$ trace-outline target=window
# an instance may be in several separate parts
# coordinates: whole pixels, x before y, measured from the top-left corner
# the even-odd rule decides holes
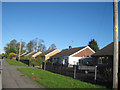
[[[98,64],[102,64],[102,61],[104,57],[99,57],[98,62]]]
[[[107,56],[106,59],[109,59]]]
[[[84,61],[80,59],[79,62],[80,65],[84,64]]]
[[[68,60],[66,58],[65,60],[65,64],[68,64]]]

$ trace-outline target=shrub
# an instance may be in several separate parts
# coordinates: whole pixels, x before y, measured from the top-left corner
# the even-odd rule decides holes
[[[21,57],[21,60],[30,60],[31,58],[27,56],[23,57]]]
[[[33,65],[37,66],[41,66],[43,61],[46,61],[43,59],[39,56],[39,58],[38,56],[35,60],[35,58],[31,58],[30,60],[30,64]]]
[[[46,60],[43,59],[39,56],[36,60],[36,61],[38,65],[38,66],[42,65],[42,62]]]
[[[7,58],[7,54],[2,53],[1,55],[0,53],[1,56]]]
[[[10,59],[16,59],[16,54],[14,53],[10,53],[9,56]]]

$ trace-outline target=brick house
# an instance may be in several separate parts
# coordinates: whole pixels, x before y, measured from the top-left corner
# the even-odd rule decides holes
[[[109,74],[107,74],[108,81],[109,80],[110,80],[112,84],[112,82],[113,78],[112,80],[113,70],[113,62],[114,48],[114,43],[113,42],[109,44],[100,50],[96,52],[96,53],[92,55],[93,59],[93,61],[94,61],[96,65],[101,66],[103,66],[104,67],[103,72],[102,70],[102,74],[105,69],[106,71],[104,72]],[[119,55],[119,60],[118,75],[118,88],[120,88],[120,84],[119,86],[120,82],[120,40],[119,42],[119,53],[118,51]],[[105,68],[106,67],[107,67],[107,71]]]
[[[104,64],[105,65],[110,64],[110,66],[113,62],[114,46],[114,43],[113,42],[103,48],[92,55],[93,59],[96,65],[97,63],[97,65],[102,64],[103,65]],[[120,56],[120,40],[119,42],[119,58]]]
[[[92,50],[89,46],[79,47],[73,48],[70,46],[69,45],[69,49],[63,49],[62,51],[55,55],[51,57],[52,62],[55,63],[66,65],[73,65],[78,63],[80,59],[81,60],[82,58],[89,57],[96,52],[93,51],[95,50]]]

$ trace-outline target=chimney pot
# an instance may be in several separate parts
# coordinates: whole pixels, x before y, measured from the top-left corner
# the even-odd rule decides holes
[[[69,49],[73,48],[71,47],[73,46],[69,46]]]
[[[51,48],[48,49],[51,50]]]
[[[41,50],[38,49],[37,51],[39,52]]]

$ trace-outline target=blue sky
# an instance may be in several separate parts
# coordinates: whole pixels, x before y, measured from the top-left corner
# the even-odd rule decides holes
[[[8,3],[3,3],[2,12],[3,17],[2,20],[2,35],[3,43],[2,41],[3,47],[7,44],[7,43],[13,39],[16,39],[18,42],[22,38],[26,43],[35,38],[43,39],[47,48],[53,43],[55,43],[58,49],[62,50],[60,49],[68,48],[69,45],[72,45],[72,47],[76,47],[87,46],[89,41],[93,38],[97,41],[100,48],[102,48],[113,41],[113,4],[112,2],[102,3],[92,3],[85,2],[87,3],[79,2],[80,3],[76,2],[77,3],[71,2],[72,3],[66,2],[68,3],[63,2],[59,3],[47,2],[28,3],[22,2],[24,3],[14,3],[10,2]]]

